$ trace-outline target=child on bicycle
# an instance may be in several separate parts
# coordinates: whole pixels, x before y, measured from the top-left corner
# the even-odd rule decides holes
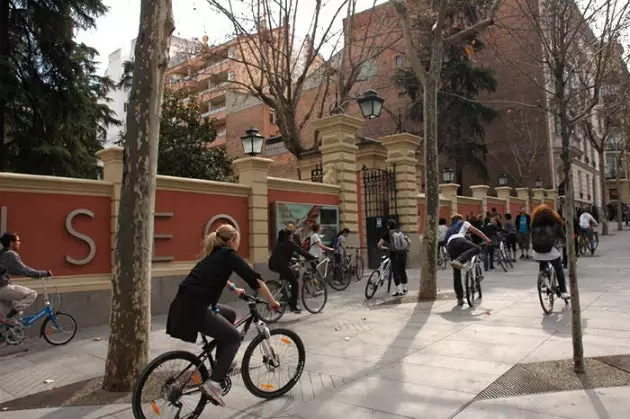
[[[228,306],[217,304],[225,287],[240,297],[245,291],[228,279],[234,273],[241,277],[254,290],[259,290],[268,302],[270,309],[277,309],[281,306],[274,298],[258,273],[251,268],[236,252],[240,243],[240,234],[233,226],[226,224],[220,226],[215,232],[208,235],[205,241],[203,259],[196,264],[188,275],[180,284],[176,295],[170,306],[166,326],[166,334],[190,343],[195,343],[199,332],[217,340],[216,362],[209,379],[201,385],[202,392],[222,406],[226,405],[222,398],[222,384],[229,371],[235,367],[232,363],[241,343],[241,335],[234,325],[236,318],[236,312]]]
[[[290,237],[291,232],[283,229],[279,232],[277,240],[275,244],[268,262],[268,266],[271,271],[279,274],[281,278],[287,280],[291,285],[291,293],[289,301],[289,308],[293,313],[298,314],[302,312],[298,305],[298,298],[299,284],[294,272],[289,265],[291,259],[296,253],[308,260],[315,260],[316,258],[303,249],[293,241]]]
[[[565,223],[557,212],[543,203],[533,210],[531,225],[533,251],[534,259],[539,261],[539,266],[540,272],[544,271],[548,262],[552,265],[556,273],[560,297],[565,300],[571,298],[567,292],[566,283],[561,259],[561,255],[556,245],[557,240],[566,241],[563,229]]]
[[[480,247],[467,239],[465,235],[469,232],[480,238],[487,243],[491,243],[490,239],[481,231],[475,227],[471,225],[468,221],[464,221],[462,215],[457,214],[451,218],[451,226],[448,230],[446,236],[447,250],[452,261],[454,289],[460,306],[464,304],[464,295],[461,277],[461,270],[465,264],[481,251]]]

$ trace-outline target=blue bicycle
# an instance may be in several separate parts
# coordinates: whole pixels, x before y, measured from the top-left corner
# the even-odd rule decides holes
[[[53,310],[47,290],[46,280],[43,280],[43,295],[44,307],[36,313],[32,315],[22,317],[17,325],[6,321],[5,319],[0,320],[0,344],[5,343],[12,345],[20,345],[25,339],[24,328],[31,326],[40,319],[45,317],[40,330],[40,337],[42,337],[50,344],[56,346],[65,345],[73,339],[77,331],[77,324],[75,319],[69,314]]]

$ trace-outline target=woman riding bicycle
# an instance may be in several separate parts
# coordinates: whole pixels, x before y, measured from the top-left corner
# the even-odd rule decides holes
[[[556,273],[561,298],[566,300],[571,297],[567,292],[566,283],[561,259],[561,255],[555,244],[559,240],[565,243],[564,228],[564,222],[559,214],[554,210],[544,204],[542,204],[535,208],[532,214],[531,228],[532,236],[533,255],[535,260],[539,261],[539,268],[541,273],[545,270],[548,262],[552,265]]]
[[[279,274],[280,276],[291,284],[291,293],[289,303],[289,307],[292,312],[297,314],[301,313],[301,309],[297,306],[298,298],[299,285],[295,274],[289,266],[289,262],[296,252],[308,260],[316,260],[316,258],[307,252],[294,242],[290,237],[290,231],[284,229],[279,232],[276,244],[269,259],[268,266],[271,271]]]
[[[166,333],[173,337],[195,344],[198,332],[211,337],[217,341],[216,363],[209,380],[202,384],[201,389],[206,396],[216,401],[219,405],[224,406],[221,384],[232,367],[232,363],[241,343],[240,333],[233,325],[236,319],[236,314],[234,310],[226,306],[218,304],[223,289],[227,288],[239,297],[245,292],[228,279],[234,272],[244,279],[253,290],[260,290],[272,309],[276,309],[280,306],[271,294],[259,275],[236,252],[240,243],[240,234],[233,226],[225,224],[219,227],[216,231],[207,236],[205,242],[203,259],[197,263],[186,278],[180,283],[178,291],[170,306],[167,320]]]

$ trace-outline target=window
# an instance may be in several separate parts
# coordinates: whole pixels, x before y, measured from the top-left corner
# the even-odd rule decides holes
[[[230,81],[234,81],[235,79],[235,73],[231,71],[227,73],[227,80]]]
[[[371,59],[366,61],[361,65],[361,67],[359,76],[359,80],[366,80],[372,77],[376,74],[377,68],[377,64],[375,59]]]
[[[124,102],[123,109],[124,107],[124,109],[125,114],[128,110],[128,102]]]
[[[397,68],[399,68],[403,66],[404,61],[404,57],[401,55],[397,55],[395,59],[395,63]]]
[[[265,144],[264,155],[270,156],[282,154],[287,153],[288,151],[285,146],[281,136],[275,136],[277,137],[272,137],[267,140]]]
[[[269,111],[269,122],[272,124],[277,125],[277,117],[276,110],[272,108],[270,108]]]
[[[233,59],[235,56],[235,52],[234,48],[229,48],[228,51],[227,55],[229,59]]]

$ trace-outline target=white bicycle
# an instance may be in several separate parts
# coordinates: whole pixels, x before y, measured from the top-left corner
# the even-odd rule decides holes
[[[388,293],[391,288],[392,275],[391,268],[391,261],[388,255],[384,255],[381,262],[380,266],[375,270],[371,274],[366,283],[365,294],[366,299],[371,299],[375,294],[379,287],[380,287],[384,284],[387,279],[388,283]],[[382,248],[387,251],[389,249]]]

